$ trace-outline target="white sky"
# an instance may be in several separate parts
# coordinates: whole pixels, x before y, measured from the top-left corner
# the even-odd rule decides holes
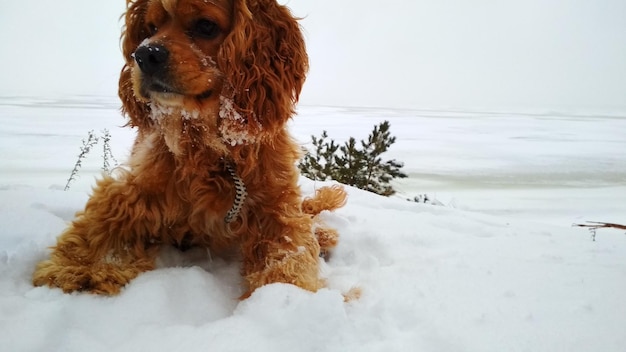
[[[609,110],[626,111],[626,1],[622,0],[430,0],[290,0],[289,5],[297,16],[303,16],[311,61],[311,71],[302,96],[302,104],[412,108],[532,108],[570,111]],[[75,94],[98,95],[115,95],[121,60],[119,49],[119,19],[124,7],[124,0],[22,0],[18,1],[0,0],[0,95],[54,96]]]

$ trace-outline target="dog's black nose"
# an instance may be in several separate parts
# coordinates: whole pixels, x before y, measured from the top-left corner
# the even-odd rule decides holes
[[[169,57],[169,52],[164,46],[160,45],[141,45],[134,53],[134,58],[143,73],[151,75],[163,69],[167,62]]]

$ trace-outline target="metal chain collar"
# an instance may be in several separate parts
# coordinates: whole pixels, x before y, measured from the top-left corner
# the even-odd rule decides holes
[[[235,220],[235,219],[239,214],[248,195],[246,187],[243,181],[237,174],[234,166],[230,161],[225,161],[225,165],[227,170],[234,181],[235,187],[235,199],[232,208],[228,212],[224,220],[228,224]]]

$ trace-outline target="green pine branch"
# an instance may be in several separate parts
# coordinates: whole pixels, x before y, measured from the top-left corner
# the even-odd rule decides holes
[[[328,133],[324,130],[320,138],[312,136],[313,152],[306,150],[303,159],[299,164],[299,168],[303,175],[315,180],[325,180],[332,179],[338,182],[386,196],[394,195],[395,191],[389,183],[396,178],[404,178],[409,177],[401,171],[404,164],[395,160],[385,160],[381,157],[397,139],[390,132],[390,125],[388,121],[384,121],[373,130],[366,140],[362,140],[358,144],[353,136],[341,146],[337,144],[331,138],[329,142]]]

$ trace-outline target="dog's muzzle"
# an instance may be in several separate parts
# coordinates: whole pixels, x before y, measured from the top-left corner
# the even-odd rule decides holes
[[[163,71],[167,65],[170,54],[168,50],[163,45],[143,45],[138,47],[133,56],[137,64],[143,73],[146,75],[152,76]]]
[[[140,45],[132,55],[142,73],[141,82],[141,91],[143,95],[148,96],[149,92],[162,93],[171,93],[183,95],[185,93],[171,83],[169,70],[170,52],[165,46],[158,44]],[[213,95],[213,90],[209,89],[195,96],[197,99],[205,99]]]
[[[133,57],[142,74],[141,79],[141,88],[142,94],[146,95],[150,92],[167,93],[180,93],[169,83],[168,74],[168,62],[171,55],[165,46],[151,44],[149,45],[143,45],[137,48],[133,55]]]

